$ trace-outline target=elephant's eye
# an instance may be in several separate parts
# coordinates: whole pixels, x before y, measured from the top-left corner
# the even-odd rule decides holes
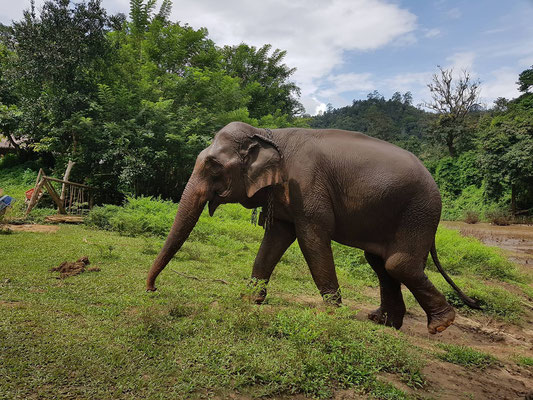
[[[209,159],[208,160],[208,165],[207,163],[209,173],[213,176],[217,176],[221,174],[223,167],[218,161],[212,158],[211,158]]]

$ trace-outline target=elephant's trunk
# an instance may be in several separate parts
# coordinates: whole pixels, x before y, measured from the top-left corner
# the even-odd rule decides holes
[[[207,189],[202,180],[197,178],[194,171],[185,188],[180,201],[178,211],[170,231],[162,249],[152,265],[147,278],[147,291],[156,291],[154,284],[157,277],[180,248],[188,237],[199,218],[208,199]]]

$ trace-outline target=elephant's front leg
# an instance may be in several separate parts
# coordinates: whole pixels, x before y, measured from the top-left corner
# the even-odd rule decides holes
[[[296,237],[295,232],[294,225],[288,222],[275,219],[265,232],[262,242],[254,263],[252,273],[252,285],[256,286],[260,284],[261,287],[254,295],[253,301],[260,305],[264,301],[267,293],[266,286],[275,267],[287,249],[294,241]]]
[[[325,229],[312,223],[305,223],[297,225],[297,236],[300,247],[312,274],[313,279],[323,298],[326,303],[339,305],[342,301],[337,278],[331,246],[331,238]]]

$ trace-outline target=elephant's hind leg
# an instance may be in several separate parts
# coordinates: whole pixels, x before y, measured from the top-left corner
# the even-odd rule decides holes
[[[381,303],[379,308],[368,314],[368,318],[378,323],[398,329],[402,326],[403,320],[406,310],[401,291],[401,286],[400,282],[389,275],[386,270],[384,260],[380,257],[365,251],[365,257],[379,278]]]
[[[430,281],[424,272],[424,267],[425,257],[416,257],[407,253],[397,252],[386,259],[385,268],[389,275],[407,286],[426,313],[428,320],[428,332],[434,334],[444,330],[453,323],[455,316],[455,311],[448,303],[442,293],[440,293]]]

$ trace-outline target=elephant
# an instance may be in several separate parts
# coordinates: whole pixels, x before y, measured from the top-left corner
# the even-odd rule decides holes
[[[406,310],[401,291],[401,283],[410,290],[427,315],[428,331],[433,334],[444,330],[454,322],[455,310],[424,274],[427,258],[430,253],[437,268],[466,304],[473,308],[479,308],[477,302],[464,294],[444,271],[437,257],[435,236],[442,208],[440,192],[432,176],[415,155],[390,143],[356,132],[333,129],[305,129],[301,128],[261,129],[242,122],[231,122],[216,133],[211,144],[198,155],[193,171],[183,192],[178,211],[165,243],[152,265],[147,277],[147,291],[155,291],[155,279],[187,239],[206,205],[211,217],[220,204],[238,203],[249,209],[263,208],[261,218],[265,233],[252,269],[251,282],[265,282],[255,301],[260,305],[266,297],[266,286],[276,265],[289,246],[297,240],[317,288],[325,300],[340,305],[341,298],[331,245],[331,240],[363,250],[366,259],[377,275],[380,286],[380,306],[368,315],[372,321],[399,329],[402,325]]]

